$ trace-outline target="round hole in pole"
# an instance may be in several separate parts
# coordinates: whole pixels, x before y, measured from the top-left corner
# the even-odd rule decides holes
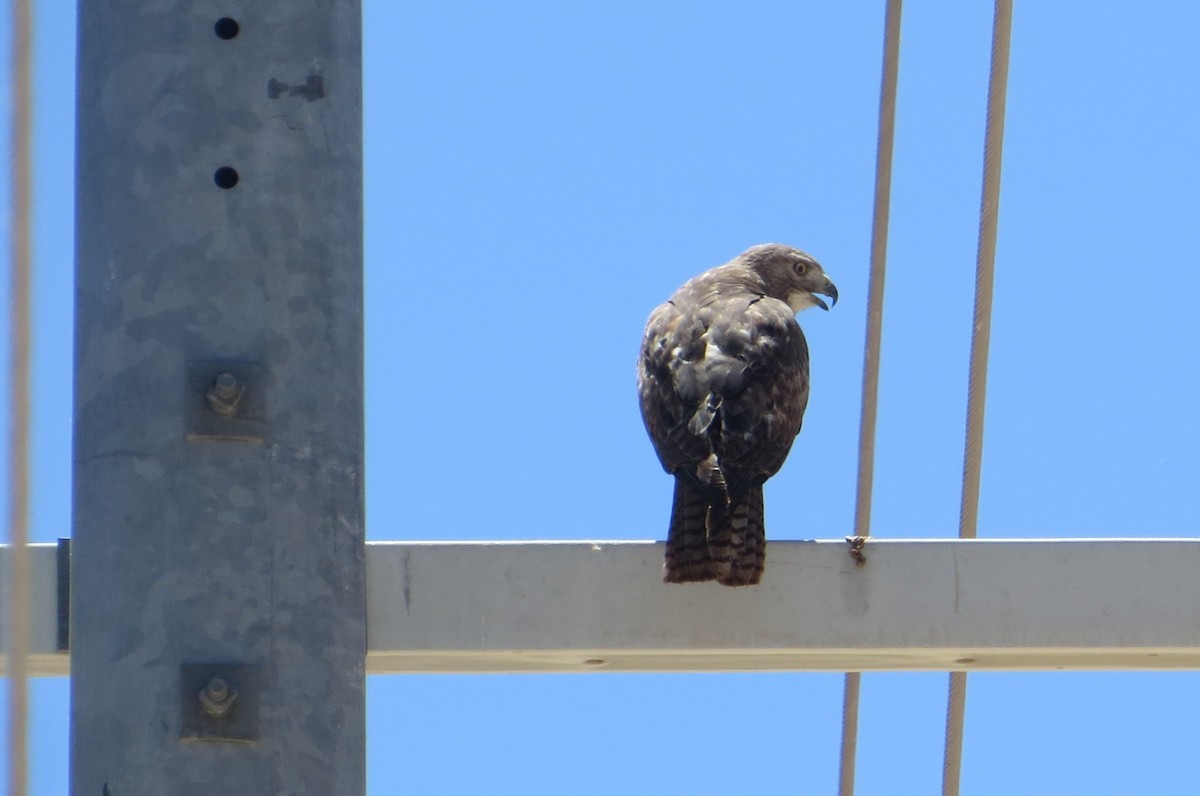
[[[239,180],[238,172],[233,168],[228,166],[224,166],[217,169],[214,173],[214,181],[217,186],[223,189],[230,189],[236,186]]]
[[[223,40],[230,40],[237,36],[240,30],[240,27],[237,21],[229,17],[222,17],[215,22],[214,27],[214,31],[219,38]]]

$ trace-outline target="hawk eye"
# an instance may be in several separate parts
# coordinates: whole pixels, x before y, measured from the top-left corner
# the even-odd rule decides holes
[[[808,269],[808,263],[804,261],[798,261],[793,264],[793,270],[797,276],[804,276]]]

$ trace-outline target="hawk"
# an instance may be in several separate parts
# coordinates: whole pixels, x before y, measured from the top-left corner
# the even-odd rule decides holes
[[[838,291],[818,262],[805,252],[778,243],[754,246],[731,260],[688,281],[649,316],[638,361],[638,390],[643,420],[663,468],[676,478],[664,567],[664,581],[673,583],[715,580],[730,587],[759,583],[766,553],[762,484],[780,469],[800,429],[809,394],[809,357],[806,340],[794,315],[809,307],[830,308],[818,295],[827,296],[836,305]]]

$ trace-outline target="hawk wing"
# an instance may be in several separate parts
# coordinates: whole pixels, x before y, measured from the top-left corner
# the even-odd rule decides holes
[[[791,308],[784,302],[742,290],[692,302],[683,290],[653,313],[648,321],[639,362],[639,392],[644,422],[665,470],[692,480],[711,493],[715,481],[705,469],[715,462],[725,489],[725,500],[734,504],[751,485],[760,484],[780,469],[802,424],[809,388],[807,344]]]

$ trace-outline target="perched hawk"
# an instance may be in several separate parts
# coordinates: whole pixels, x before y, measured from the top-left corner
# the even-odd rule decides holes
[[[729,586],[758,584],[763,570],[765,542],[762,484],[780,469],[801,426],[809,394],[809,358],[806,341],[794,314],[811,306],[829,307],[816,294],[826,295],[836,304],[838,290],[811,255],[784,245],[768,244],[753,247],[727,263],[689,280],[649,316],[638,362],[638,389],[643,419],[664,470],[676,477],[664,569],[665,582],[716,581]]]

